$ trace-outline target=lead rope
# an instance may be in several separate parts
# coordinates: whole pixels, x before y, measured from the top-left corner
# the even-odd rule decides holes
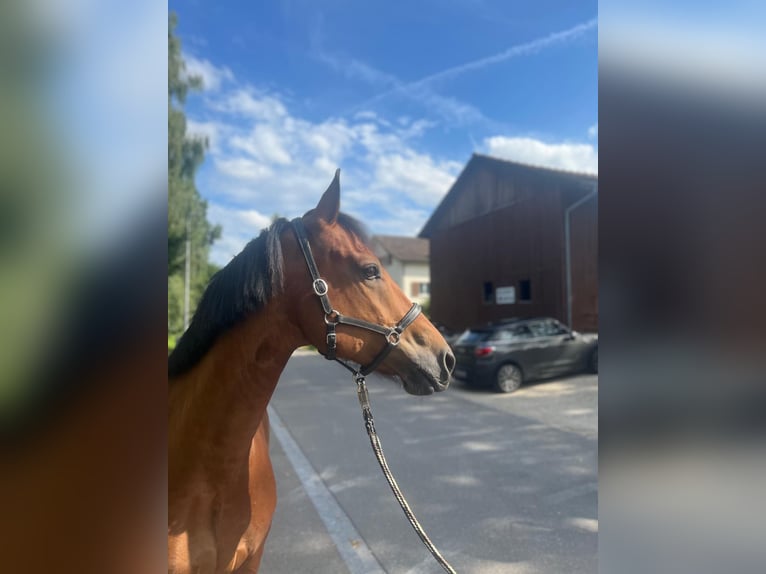
[[[385,477],[396,499],[413,528],[434,558],[447,573],[456,574],[454,569],[441,554],[429,538],[415,516],[403,495],[389,467],[383,452],[381,443],[375,430],[365,378],[361,373],[355,373],[354,378],[357,385],[357,392],[368,436],[374,453]]]

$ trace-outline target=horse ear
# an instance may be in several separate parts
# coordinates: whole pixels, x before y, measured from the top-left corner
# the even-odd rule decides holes
[[[330,224],[335,223],[339,212],[340,200],[340,185],[339,181],[340,173],[340,169],[337,169],[333,179],[329,186],[321,198],[316,208],[316,212],[319,217]]]

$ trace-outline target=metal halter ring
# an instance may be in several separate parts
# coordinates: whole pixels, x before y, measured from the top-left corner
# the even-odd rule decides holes
[[[397,330],[393,329],[386,335],[387,342],[393,346],[397,346],[400,341],[400,334]]]
[[[313,283],[313,289],[316,295],[321,297],[328,293],[328,286],[326,282],[321,278],[317,278]]]
[[[327,325],[337,325],[340,323],[341,315],[338,311],[333,309],[330,313],[325,314],[324,320]]]

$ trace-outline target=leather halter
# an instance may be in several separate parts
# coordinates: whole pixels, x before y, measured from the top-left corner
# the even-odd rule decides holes
[[[312,279],[312,287],[315,294],[320,299],[326,326],[326,334],[327,352],[322,354],[329,360],[335,360],[356,375],[360,374],[365,376],[374,371],[393,349],[399,344],[401,335],[408,326],[412,324],[422,311],[421,306],[416,302],[394,327],[388,327],[372,323],[364,320],[346,316],[333,308],[330,302],[328,294],[329,288],[325,280],[321,278],[313,256],[307,234],[301,218],[292,219],[291,224],[303,254]],[[385,337],[386,344],[370,364],[356,369],[347,362],[336,357],[337,341],[336,326],[346,325],[363,329],[377,333]]]

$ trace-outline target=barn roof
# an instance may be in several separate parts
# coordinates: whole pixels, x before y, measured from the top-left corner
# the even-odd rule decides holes
[[[450,189],[430,217],[419,234],[419,237],[428,238],[439,226],[442,220],[458,196],[464,193],[470,193],[471,186],[463,185],[465,181],[473,175],[475,169],[480,167],[495,172],[499,178],[511,178],[518,174],[522,174],[548,180],[552,178],[563,183],[573,184],[573,188],[580,188],[583,196],[590,192],[594,183],[598,182],[598,175],[555,169],[527,164],[498,158],[482,154],[474,153]]]
[[[429,240],[415,237],[380,235],[376,235],[374,239],[383,249],[393,257],[401,261],[412,262],[429,262]]]

